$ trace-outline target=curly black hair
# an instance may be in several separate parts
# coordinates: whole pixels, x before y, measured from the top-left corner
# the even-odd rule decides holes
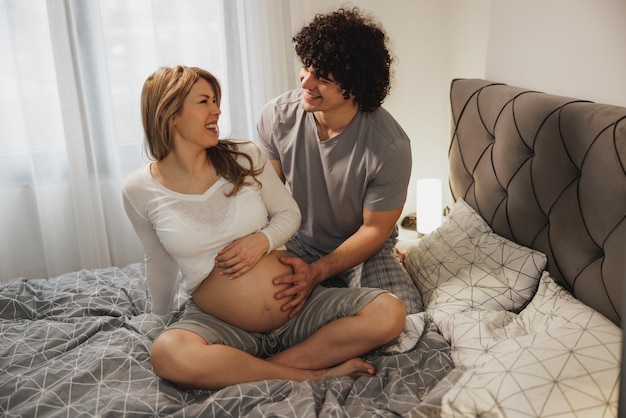
[[[363,14],[355,7],[350,9],[341,8],[326,14],[317,14],[311,23],[304,27],[292,38],[296,53],[305,67],[314,67],[317,76],[327,78],[329,73],[340,86],[346,99],[352,94],[361,111],[370,112],[381,106],[390,89],[391,69],[393,59],[387,46],[388,38],[381,25],[371,17]]]

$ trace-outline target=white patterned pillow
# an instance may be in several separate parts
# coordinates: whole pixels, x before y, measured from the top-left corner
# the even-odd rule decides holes
[[[492,321],[493,318],[481,317],[474,328],[459,329],[459,321],[454,325],[453,356],[460,377],[442,401],[443,416],[495,416],[610,417],[617,416],[622,338],[622,330],[601,314],[574,298],[551,278],[548,272],[544,272],[537,292],[528,306],[512,322]],[[471,321],[464,317],[461,327]],[[487,314],[487,312],[467,312],[474,314]]]
[[[432,309],[444,304],[455,311],[476,310],[519,310],[534,294],[539,279],[547,261],[546,256],[542,253],[520,245],[496,234],[474,209],[461,198],[454,205],[449,217],[437,230],[421,239],[418,244],[407,249],[404,264],[422,295],[425,307]]]

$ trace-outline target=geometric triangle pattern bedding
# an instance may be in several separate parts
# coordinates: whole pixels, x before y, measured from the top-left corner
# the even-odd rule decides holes
[[[536,290],[539,278],[547,262],[546,256],[542,253],[520,245],[494,233],[489,226],[472,207],[462,199],[458,199],[444,223],[432,233],[422,238],[415,247],[408,250],[405,259],[405,265],[422,295],[425,307],[429,310],[444,303],[454,303],[458,310],[475,309],[514,310],[521,308],[532,296]]]
[[[620,328],[603,316],[574,298],[561,287],[545,272],[541,280],[538,291],[528,306],[517,315],[509,312],[483,312],[474,311],[453,313],[451,338],[452,354],[455,365],[464,372],[452,389],[446,393],[443,402],[444,416],[474,416],[479,413],[495,417],[617,417],[622,333]]]
[[[123,268],[84,270],[48,279],[16,279],[0,284],[0,416],[15,417],[194,417],[263,417],[267,416],[300,417],[332,416],[341,417],[403,416],[428,417],[439,415],[441,397],[434,396],[431,391],[453,368],[449,344],[430,325],[414,331],[413,350],[388,356],[373,352],[365,358],[377,368],[376,377],[358,379],[330,377],[318,382],[297,382],[270,380],[231,386],[219,391],[184,390],[157,377],[150,366],[149,353],[152,341],[177,315],[160,316],[149,313],[149,300],[143,265],[134,264]],[[179,293],[177,305],[180,310],[186,297]]]
[[[455,204],[449,218],[435,231],[406,251],[405,264],[423,294],[428,320],[432,321],[450,344],[455,370],[446,378],[447,386],[441,401],[441,416],[458,417],[617,417],[622,336],[622,330],[601,314],[574,298],[544,271],[545,261],[541,254],[497,236],[471,207],[460,198]],[[485,280],[496,289],[485,289]]]

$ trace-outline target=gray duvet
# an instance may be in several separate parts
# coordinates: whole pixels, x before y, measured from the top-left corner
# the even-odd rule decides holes
[[[122,416],[223,417],[430,417],[439,415],[441,394],[447,389],[446,377],[453,367],[448,343],[428,324],[416,346],[406,353],[389,355],[371,354],[365,358],[377,368],[376,376],[369,378],[327,378],[318,382],[301,382],[270,380],[232,386],[216,392],[184,390],[154,376],[149,359],[149,350],[154,337],[178,316],[159,316],[146,313],[149,302],[142,264],[135,264],[122,268],[85,270],[48,279],[15,279],[0,285],[0,415],[8,417],[118,417]]]

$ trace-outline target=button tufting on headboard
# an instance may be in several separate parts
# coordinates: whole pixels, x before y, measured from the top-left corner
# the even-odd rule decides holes
[[[553,277],[583,302],[599,311],[621,326],[622,299],[626,268],[626,108],[563,97],[478,79],[455,79],[451,87],[453,133],[449,151],[450,185],[454,198],[462,197],[479,212],[498,234],[543,252],[548,256],[548,268]]]

